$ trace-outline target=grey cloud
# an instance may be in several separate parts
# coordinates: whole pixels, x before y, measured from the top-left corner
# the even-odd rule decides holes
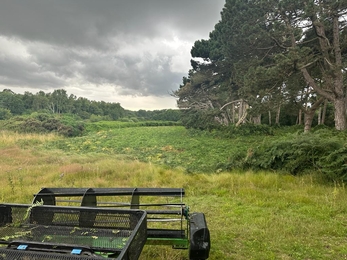
[[[0,57],[0,83],[4,85],[15,86],[30,86],[35,87],[39,86],[42,88],[55,88],[64,85],[64,81],[57,77],[52,73],[48,71],[44,71],[40,70],[39,66],[34,62],[27,62],[26,60],[19,58],[4,56]]]
[[[61,0],[57,1],[47,0],[2,0],[0,12],[0,33],[10,36],[19,36],[31,40],[65,44],[103,46],[109,44],[108,39],[121,32],[125,34],[135,34],[150,38],[158,34],[166,34],[165,28],[174,30],[194,40],[197,35],[204,34],[208,37],[208,32],[217,21],[215,13],[221,10],[223,1],[209,0],[177,0],[173,1],[153,0],[142,1],[134,0]],[[210,13],[215,10],[213,15]]]
[[[79,63],[78,59],[74,58],[75,54],[72,50],[68,49],[64,49],[56,46],[50,45],[42,46],[38,46],[34,44],[28,48],[28,52],[29,52],[31,56],[31,60],[37,64],[38,64],[39,70],[44,71],[50,71],[54,73],[58,77],[64,79],[68,79],[76,76],[76,74]]]
[[[150,47],[165,39],[172,40],[174,35],[181,40],[191,43],[186,53],[188,53],[195,40],[206,38],[220,18],[219,14],[224,4],[224,0],[104,0],[1,0],[0,17],[0,36],[10,40],[15,38],[24,45],[28,53],[28,57],[23,58],[0,52],[0,84],[12,86],[22,86],[45,89],[50,88],[68,88],[71,81],[97,85],[106,84],[113,86],[121,94],[162,96],[177,88],[188,71],[172,72],[172,65],[175,55],[180,55],[173,50],[151,49]]]
[[[168,95],[168,90],[172,90],[172,86],[170,86],[170,82],[176,82],[181,79],[182,75],[178,73],[174,73],[170,71],[170,66],[171,58],[159,56],[147,58],[135,58],[127,56],[123,56],[119,57],[113,57],[111,60],[110,57],[105,57],[95,62],[86,62],[87,66],[84,67],[83,75],[86,75],[86,79],[90,82],[93,82],[97,84],[104,84],[102,83],[114,84],[124,86],[120,94],[127,95],[134,95],[138,94],[145,95]],[[152,56],[149,53],[148,56]]]

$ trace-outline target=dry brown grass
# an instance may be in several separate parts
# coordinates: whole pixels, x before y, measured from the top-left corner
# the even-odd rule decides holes
[[[0,147],[7,147],[11,146],[16,145],[21,141],[25,141],[25,140],[41,142],[41,143],[47,141],[56,139],[60,138],[57,135],[53,134],[44,134],[24,133],[19,133],[7,131],[0,131]]]

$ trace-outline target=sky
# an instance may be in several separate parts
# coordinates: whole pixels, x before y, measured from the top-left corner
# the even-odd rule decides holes
[[[190,68],[190,51],[195,41],[208,38],[215,25],[220,19],[225,0],[0,0],[0,90],[9,89],[16,93],[22,94],[26,91],[35,94],[40,91],[51,93],[57,89],[64,89],[68,93],[91,100],[118,103],[124,108],[130,110],[151,110],[176,108],[176,99],[169,94],[178,89],[183,77],[187,75]]]

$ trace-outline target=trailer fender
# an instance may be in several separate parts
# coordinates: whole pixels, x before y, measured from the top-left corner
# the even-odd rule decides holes
[[[189,220],[190,228],[189,232],[190,234],[189,260],[203,260],[208,259],[209,255],[210,247],[210,233],[206,222],[205,215],[202,213],[192,213]]]

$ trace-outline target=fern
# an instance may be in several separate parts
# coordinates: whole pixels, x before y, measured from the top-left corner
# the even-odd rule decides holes
[[[306,171],[319,170],[330,174],[337,169],[339,169],[338,174],[340,176],[347,174],[346,167],[347,169],[347,148],[341,149],[343,145],[339,138],[332,137],[328,138],[324,138],[318,133],[311,133],[309,134],[290,134],[270,143],[263,144],[255,149],[251,156],[247,156],[244,162],[244,168],[275,170],[282,170],[294,174],[302,173]]]
[[[330,153],[330,154],[322,158],[319,162],[319,164],[323,173],[325,174],[328,179],[335,180],[341,180],[346,181],[347,179],[347,145],[346,143],[343,147]]]
[[[33,208],[35,207],[44,205],[44,203],[42,199],[40,200],[42,201],[37,201],[34,203],[29,207],[28,208],[25,215],[23,219],[23,222],[27,220],[29,217]]]

